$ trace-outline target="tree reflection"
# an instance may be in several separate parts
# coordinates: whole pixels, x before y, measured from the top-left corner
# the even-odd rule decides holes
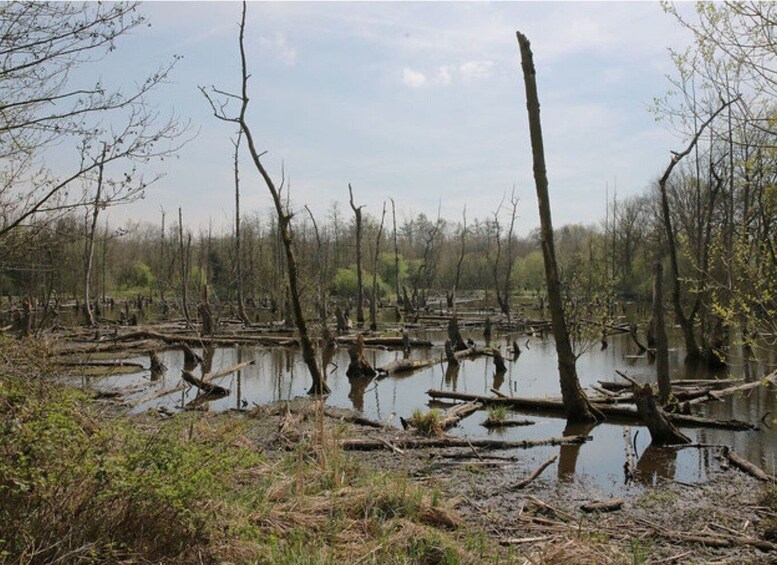
[[[569,482],[573,480],[576,470],[577,461],[582,444],[568,444],[560,446],[558,470],[558,477],[559,481]],[[596,422],[573,423],[567,422],[563,432],[563,436],[582,435],[588,436],[596,426]]]

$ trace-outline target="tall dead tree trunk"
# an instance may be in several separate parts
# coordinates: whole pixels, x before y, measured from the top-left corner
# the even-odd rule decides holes
[[[242,137],[242,130],[238,130],[237,140],[234,143],[234,172],[235,194],[235,256],[237,276],[238,306],[238,315],[243,324],[247,326],[250,324],[245,308],[243,280],[241,239],[240,222],[240,190],[239,167],[239,149]]]
[[[398,306],[401,301],[400,273],[399,266],[399,258],[397,232],[396,215],[395,204],[393,198],[390,198],[392,208],[393,230],[394,257],[395,259],[395,282],[396,302]]]
[[[659,394],[659,401],[661,405],[665,405],[668,401],[671,394],[671,385],[669,371],[668,346],[668,341],[663,310],[663,293],[662,289],[663,267],[661,263],[657,261],[654,268],[653,309],[652,324],[654,329],[655,341],[656,369]]]
[[[372,289],[370,307],[370,328],[373,332],[377,330],[377,265],[380,246],[386,211],[385,201],[384,200],[382,211],[381,220],[376,238],[374,258],[373,259],[373,270]]]
[[[540,108],[536,85],[536,74],[529,40],[518,31],[517,37],[520,48],[527,103],[533,159],[533,167],[541,224],[541,241],[546,274],[547,290],[558,359],[560,383],[565,412],[568,420],[574,422],[595,421],[598,415],[580,386],[576,370],[576,358],[572,350],[564,315],[560,283],[555,255],[552,224],[540,118]]]
[[[326,282],[327,262],[324,255],[324,249],[323,244],[316,220],[307,204],[305,207],[311,219],[313,226],[317,245],[316,262],[315,267],[319,275],[318,288],[318,298],[317,296],[319,314],[324,332],[328,332],[327,325],[328,313],[326,300],[327,298],[327,286]]]
[[[357,277],[357,323],[359,327],[363,326],[365,320],[364,316],[363,297],[362,258],[361,253],[362,231],[362,211],[363,205],[357,207],[354,202],[351,184],[349,182],[348,186],[350,199],[349,198],[350,205],[355,215],[356,239],[356,255]]]
[[[303,359],[312,378],[312,384],[308,394],[322,395],[330,392],[325,377],[318,364],[316,352],[308,332],[307,324],[302,307],[298,283],[299,277],[293,243],[293,233],[291,227],[291,214],[284,208],[281,193],[285,179],[282,179],[280,186],[276,185],[261,161],[261,155],[257,148],[250,128],[246,120],[246,115],[249,101],[248,92],[248,70],[244,40],[246,23],[246,3],[244,0],[239,31],[239,44],[241,64],[241,95],[226,94],[213,88],[214,93],[242,101],[239,117],[228,117],[224,112],[226,104],[216,104],[204,87],[199,88],[211,105],[214,115],[221,120],[239,124],[247,142],[250,156],[257,170],[264,181],[272,198],[278,220],[278,227],[285,252],[290,298],[299,338]]]
[[[104,163],[107,150],[107,145],[103,144],[101,160],[98,167],[98,174],[96,190],[93,205],[90,224],[88,224],[85,242],[84,257],[84,300],[83,311],[85,324],[88,326],[96,326],[95,320],[90,298],[94,251],[96,230],[99,212],[101,208],[101,201],[103,182]]]
[[[182,210],[179,206],[178,212],[179,220],[179,240],[180,262],[180,268],[182,300],[182,309],[188,327],[191,323],[188,307],[188,249],[190,244],[184,245],[183,229],[182,222]],[[189,233],[189,244],[192,237]]]
[[[456,293],[460,284],[461,270],[466,250],[467,221],[466,220],[466,204],[462,213],[463,221],[460,237],[460,250],[454,281],[453,287],[447,297],[447,306],[455,312],[455,307]]]

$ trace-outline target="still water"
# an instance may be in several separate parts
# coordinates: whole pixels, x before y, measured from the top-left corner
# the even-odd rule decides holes
[[[506,352],[515,337],[523,352],[515,362],[507,362],[508,372],[501,377],[496,374],[490,357],[464,360],[456,373],[446,373],[446,362],[410,374],[374,379],[349,379],[345,374],[350,359],[344,346],[337,350],[326,368],[331,394],[327,401],[328,405],[355,409],[371,419],[388,422],[400,429],[399,417],[409,418],[415,409],[428,409],[427,390],[433,388],[489,395],[492,387],[505,394],[530,397],[559,396],[555,349],[552,337],[532,337],[504,334],[491,341]],[[625,439],[623,426],[605,423],[592,429],[565,428],[565,420],[531,414],[524,417],[536,421],[535,425],[490,431],[481,425],[487,415],[483,410],[465,419],[451,434],[473,438],[538,439],[576,433],[589,433],[594,439],[581,446],[536,448],[522,453],[531,466],[560,451],[557,473],[559,481],[578,481],[614,494],[622,488]],[[210,411],[246,408],[305,395],[311,381],[298,349],[255,347],[213,349],[211,358],[202,350],[213,371],[243,361],[254,360],[254,364],[214,382],[231,390],[230,396],[210,402]],[[736,432],[721,430],[686,429],[682,430],[697,442],[727,444],[749,460],[773,473],[777,468],[777,393],[761,387],[749,393],[702,405],[702,414],[722,419],[736,418],[760,425],[761,431]],[[690,482],[703,481],[717,465],[713,451],[706,449],[660,449],[649,447],[650,437],[646,429],[634,425],[629,432],[637,451],[639,480],[647,484],[662,478]],[[579,357],[577,367],[583,388],[603,380],[617,381],[616,369],[642,382],[655,382],[655,367],[646,357],[636,358],[636,349],[628,335],[609,336],[609,347],[601,351],[597,343]],[[713,374],[685,366],[681,349],[670,350],[670,363],[673,379],[702,378],[743,378],[749,381],[762,378],[777,366],[776,356],[758,361],[745,361],[741,352],[734,352],[729,369]],[[179,384],[184,355],[179,351],[165,351],[160,356],[169,369],[164,377],[151,384],[147,372],[124,376],[106,377],[88,384],[104,389],[125,389],[142,382],[152,385],[128,400],[141,399]],[[173,411],[196,397],[196,389],[192,388],[134,406],[136,412],[164,405]],[[412,351],[411,358],[444,358],[442,344],[447,336],[441,331],[425,331],[412,336],[433,340],[435,347]],[[366,355],[374,367],[381,367],[402,356],[401,352],[367,348]],[[471,337],[482,346],[482,334],[462,332],[465,339]]]

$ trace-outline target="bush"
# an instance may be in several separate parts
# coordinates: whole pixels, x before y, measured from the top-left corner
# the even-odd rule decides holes
[[[147,289],[151,287],[155,280],[150,267],[143,262],[137,261],[132,265],[122,270],[118,278],[119,285],[124,289],[135,288],[140,288]]]

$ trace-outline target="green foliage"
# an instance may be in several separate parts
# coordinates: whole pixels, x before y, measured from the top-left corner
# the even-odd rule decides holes
[[[136,261],[121,271],[118,277],[118,281],[121,288],[125,289],[136,288],[149,289],[153,284],[155,279],[150,267],[146,264],[140,261]]]
[[[425,413],[420,409],[415,409],[410,420],[413,427],[422,435],[429,437],[440,435],[442,432],[441,421],[442,415],[440,411],[436,409],[433,409]]]
[[[344,298],[352,298],[356,296],[358,291],[358,281],[357,272],[355,267],[337,269],[332,285],[332,294],[337,297]],[[363,289],[365,296],[369,296],[372,286],[372,274],[363,270]],[[379,296],[386,296],[390,291],[389,285],[378,275],[377,281],[378,293]]]
[[[508,412],[506,406],[491,406],[487,408],[488,416],[488,421],[493,422],[504,422],[507,418]]]
[[[534,250],[524,257],[517,259],[513,273],[513,284],[518,288],[522,288],[532,291],[539,292],[545,289],[545,279],[544,260],[541,251]]]

